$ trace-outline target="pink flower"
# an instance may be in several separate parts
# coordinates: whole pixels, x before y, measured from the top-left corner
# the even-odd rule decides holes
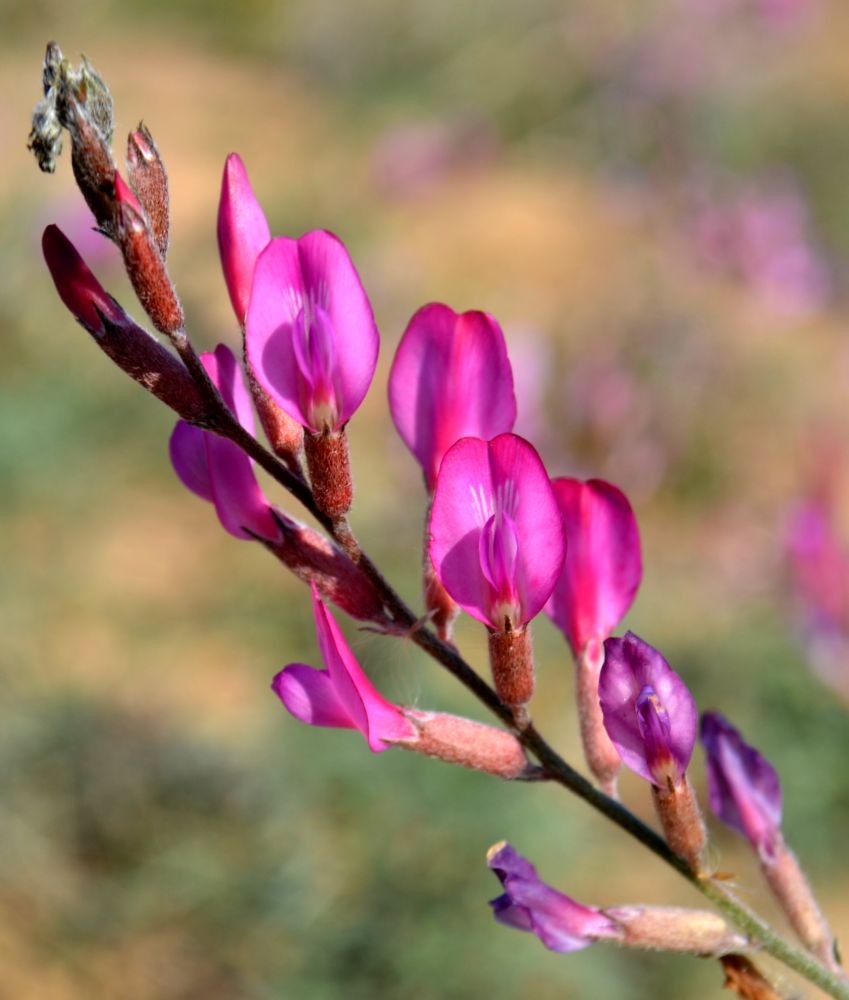
[[[601,480],[583,481],[560,477],[552,483],[563,520],[569,544],[561,575],[545,608],[546,612],[566,636],[576,656],[580,655],[592,638],[602,641],[610,635],[630,608],[641,580],[642,568],[639,533],[632,509],[625,495],[614,486]]]
[[[379,347],[379,337],[368,298],[346,249],[334,234],[316,229],[297,240],[282,238],[271,240],[257,261],[246,323],[246,345],[251,367],[272,398],[291,416],[314,433],[341,430],[364,399],[375,370]]]
[[[433,491],[442,458],[448,449],[463,436],[489,439],[500,433],[511,431],[516,419],[516,403],[511,369],[501,328],[489,314],[477,310],[458,314],[445,304],[432,303],[419,309],[411,319],[399,344],[389,377],[389,400],[392,417],[399,434],[423,468],[428,492]]]
[[[487,858],[488,866],[495,872],[505,890],[502,895],[490,901],[495,918],[501,923],[522,930],[533,932],[549,950],[564,953],[578,951],[598,940],[607,939],[622,940],[624,933],[617,922],[598,909],[584,906],[548,885],[538,877],[535,867],[504,841],[490,849]]]
[[[359,729],[373,752],[382,752],[397,742],[418,740],[418,730],[404,715],[400,708],[385,700],[373,686],[361,668],[333,617],[319,598],[317,589],[313,586],[312,594],[317,636],[325,666],[322,670],[298,663],[290,664],[275,676],[272,688],[292,715],[307,724],[325,727]]]
[[[696,737],[698,714],[693,697],[678,674],[673,671],[660,652],[629,631],[623,638],[610,638],[605,641],[605,660],[600,674],[599,695],[606,730],[626,766],[658,787],[664,787],[669,779],[678,784],[684,776],[691,757]]]
[[[176,473],[186,487],[200,497],[214,504],[222,525],[233,536],[243,539],[258,537],[271,541],[279,539],[280,530],[256,479],[250,459],[234,442],[181,421],[176,426],[170,440],[170,457]],[[213,353],[202,354],[204,366],[228,406],[244,428],[253,436],[254,422],[250,399],[237,360],[229,348],[220,344]]]
[[[462,438],[445,454],[439,473],[432,507],[430,555],[436,572],[451,597],[471,615],[497,631],[520,629],[542,609],[560,575],[566,550],[566,538],[557,502],[542,462],[531,444],[514,434],[501,434],[489,442],[474,438]]]
[[[255,265],[260,254],[270,241],[271,237],[267,220],[251,186],[244,164],[238,154],[232,152],[227,158],[224,169],[218,213],[217,232],[222,268],[235,314],[240,324],[244,324],[249,301]]]
[[[719,712],[705,712],[701,720],[701,740],[705,748],[710,806],[715,815],[727,824],[744,834],[756,849],[765,856],[772,854],[779,840],[782,812],[782,794],[778,775],[773,766],[753,747],[744,741],[740,733]]]

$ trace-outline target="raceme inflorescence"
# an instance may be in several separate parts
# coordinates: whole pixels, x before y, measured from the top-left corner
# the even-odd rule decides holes
[[[374,753],[398,747],[513,781],[549,781],[575,793],[687,878],[717,910],[629,904],[603,908],[578,902],[539,879],[535,867],[504,841],[489,849],[488,863],[504,890],[491,904],[498,922],[536,935],[548,949],[565,953],[599,943],[720,958],[730,987],[747,997],[780,997],[752,962],[762,952],[777,958],[834,997],[849,998],[849,982],[839,962],[834,938],[795,856],[781,834],[781,791],[776,771],[719,712],[699,713],[687,686],[658,650],[634,634],[613,636],[634,601],[642,576],[641,544],[634,511],[621,489],[599,479],[551,478],[533,444],[514,433],[517,409],[513,377],[501,327],[492,315],[431,302],[415,311],[399,343],[389,378],[389,409],[397,431],[422,470],[426,499],[422,572],[424,614],[411,610],[363,550],[348,521],[355,490],[346,438],[374,378],[380,339],[366,288],[342,240],[321,228],[297,237],[273,236],[239,155],[226,157],[216,226],[222,267],[242,343],[199,355],[187,333],[185,312],[166,268],[170,226],[167,170],[151,134],[143,125],[129,136],[125,179],[116,166],[112,148],[112,102],[107,87],[87,60],[75,70],[51,42],[45,60],[44,97],[34,113],[30,145],[43,170],[52,171],[67,131],[75,179],[104,237],[116,243],[141,306],[159,337],[142,327],[103,287],[56,225],[44,231],[43,254],[61,300],[112,361],[179,416],[170,441],[170,460],[182,484],[213,507],[222,527],[237,539],[259,543],[309,587],[322,668],[292,662],[276,675],[271,688],[291,715],[310,726],[356,729]],[[377,690],[343,636],[330,605],[371,628],[416,644],[460,681],[495,717],[495,725],[390,702]],[[543,611],[562,632],[575,662],[576,705],[590,781],[564,761],[537,730],[531,716],[534,690],[533,619]],[[688,771],[699,730],[707,754],[710,808],[751,842],[770,887],[802,945],[787,941],[742,903],[711,865],[706,825]],[[467,663],[453,643],[453,623],[463,610],[486,629],[493,687]],[[623,764],[648,782],[662,836],[617,801],[617,777]],[[257,465],[313,516],[319,528],[304,525],[268,500],[256,476]]]

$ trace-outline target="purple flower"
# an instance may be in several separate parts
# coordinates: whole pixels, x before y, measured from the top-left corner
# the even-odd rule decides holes
[[[563,953],[581,950],[597,940],[622,938],[621,927],[598,909],[583,906],[540,880],[533,865],[515,851],[509,843],[501,842],[489,850],[487,857],[488,866],[495,872],[505,890],[502,895],[490,901],[496,920],[508,926],[534,933],[549,950]]]
[[[599,697],[607,733],[627,766],[658,787],[664,787],[671,781],[677,785],[685,774],[695,743],[698,717],[695,702],[683,682],[658,651],[629,631],[624,638],[609,638],[604,642],[605,660],[600,674]]]
[[[257,260],[246,322],[246,348],[251,367],[268,394],[291,416],[314,433],[341,430],[366,396],[377,363],[379,339],[370,304],[347,250],[338,238],[329,232],[316,230],[296,239],[278,238],[271,241]]]
[[[613,485],[598,479],[585,482],[576,479],[560,478],[552,482],[564,523],[568,544],[563,570],[545,609],[547,613],[566,636],[576,656],[580,655],[591,639],[603,640],[608,637],[630,608],[641,580],[642,568],[639,533],[632,509],[625,495]]]
[[[313,585],[312,595],[317,637],[325,666],[323,670],[298,663],[290,664],[275,676],[272,687],[290,713],[302,722],[315,726],[359,729],[373,752],[381,752],[389,748],[393,743],[418,740],[418,729],[404,715],[399,707],[385,700],[373,686],[361,668],[333,617],[320,599],[317,589]]]
[[[502,331],[496,320],[485,312],[473,311],[458,314],[444,304],[432,303],[419,309],[411,319],[399,344],[389,377],[389,398],[392,417],[399,434],[423,468],[428,491],[433,492],[442,457],[455,442],[464,437],[478,437],[487,440],[501,433],[511,431],[517,417],[512,374]]]
[[[250,295],[255,265],[260,254],[270,241],[271,237],[267,220],[251,186],[244,164],[238,154],[232,152],[227,158],[223,174],[217,224],[217,233],[223,272],[235,314],[240,324],[244,324]]]
[[[706,754],[709,796],[711,809],[718,818],[744,835],[761,854],[770,854],[779,836],[782,814],[782,793],[777,773],[770,763],[754,748],[743,740],[739,732],[719,712],[707,712],[702,715],[700,735]]]
[[[275,542],[280,536],[280,530],[255,476],[251,459],[232,441],[179,420],[170,439],[170,456],[174,469],[184,485],[201,498],[214,504],[222,526],[236,538],[247,539],[258,537]],[[203,364],[227,405],[243,427],[253,436],[254,420],[250,400],[237,360],[229,348],[219,344],[214,353],[202,354]]]
[[[566,550],[566,539],[558,506],[544,466],[532,445],[514,434],[502,434],[488,442],[475,438],[462,438],[448,452],[442,462],[434,496],[430,526],[431,536],[430,553],[435,571],[450,596],[470,614],[497,632],[520,629],[542,609],[560,575]]]

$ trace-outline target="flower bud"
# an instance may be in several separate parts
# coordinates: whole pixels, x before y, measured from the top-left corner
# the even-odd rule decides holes
[[[127,165],[130,183],[143,207],[148,219],[161,256],[165,261],[169,243],[170,218],[168,181],[166,171],[157,147],[150,132],[144,124],[140,123],[139,128],[128,136]]]
[[[353,484],[350,469],[347,438],[344,429],[337,431],[327,431],[316,433],[306,430],[304,436],[305,455],[313,494],[317,505],[322,512],[333,518],[344,516],[351,507],[353,496]]]
[[[140,204],[128,186],[116,171],[114,178],[116,206],[115,211],[115,227],[117,240],[122,250],[126,269],[140,302],[157,329],[169,337],[183,329],[184,320],[182,308],[166,270],[164,262]]]
[[[136,324],[112,297],[107,294],[72,245],[57,226],[47,226],[42,239],[44,257],[62,301],[91,335],[100,348],[121,368],[146,389],[177,412],[184,420],[197,424],[204,423],[206,410],[196,385],[182,363],[151,335]]]
[[[238,154],[232,153],[227,158],[224,170],[218,211],[217,232],[222,268],[233,308],[240,325],[244,326],[250,297],[254,271],[259,255],[271,240],[268,222],[251,186],[244,164]]]
[[[418,739],[407,742],[399,742],[399,746],[454,764],[481,771],[509,780],[521,777],[526,771],[528,763],[523,747],[516,737],[508,731],[449,714],[426,712],[404,707],[403,713],[418,729]]]

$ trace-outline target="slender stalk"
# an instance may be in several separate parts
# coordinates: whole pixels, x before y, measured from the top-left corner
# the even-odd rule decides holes
[[[714,879],[700,877],[691,870],[686,861],[676,855],[660,835],[619,802],[599,789],[566,762],[530,724],[516,730],[511,709],[502,703],[495,692],[460,655],[454,647],[442,641],[419,619],[392,587],[361,547],[345,518],[332,519],[318,510],[308,485],[242,427],[229,411],[209,378],[188,337],[174,342],[181,357],[198,383],[210,408],[210,428],[235,442],[275,480],[296,498],[360,567],[378,591],[395,624],[407,631],[409,638],[453,675],[483,704],[507,726],[514,730],[524,745],[538,760],[546,778],[566,788],[639,842],[681,875],[711,902],[759,948],[799,974],[837,1000],[849,1000],[849,980],[828,970],[812,955],[782,938],[756,914],[738,900],[728,888]]]

